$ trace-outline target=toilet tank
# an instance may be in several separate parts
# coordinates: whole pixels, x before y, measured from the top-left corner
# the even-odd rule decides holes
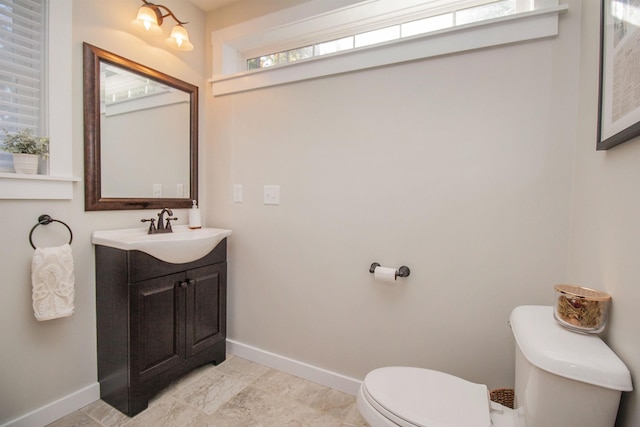
[[[591,427],[603,427],[614,426],[622,391],[632,391],[631,375],[626,366],[597,335],[584,335],[569,331],[558,324],[554,318],[552,306],[523,306],[515,308],[510,317],[510,323],[516,343],[515,386],[516,407],[520,418],[526,427],[572,426]]]

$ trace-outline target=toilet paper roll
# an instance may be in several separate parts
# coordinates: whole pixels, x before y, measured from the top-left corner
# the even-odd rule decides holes
[[[374,271],[374,279],[379,281],[395,283],[396,279],[396,269],[387,267],[377,266]]]

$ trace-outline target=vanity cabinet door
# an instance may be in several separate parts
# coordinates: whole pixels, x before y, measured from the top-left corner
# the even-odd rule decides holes
[[[186,302],[186,358],[209,349],[212,345],[225,340],[226,330],[226,263],[220,263],[188,271],[186,275],[188,284]]]
[[[132,284],[130,289],[131,295],[131,306],[130,341],[132,382],[142,382],[181,363],[185,356],[184,341],[184,273],[179,273]]]

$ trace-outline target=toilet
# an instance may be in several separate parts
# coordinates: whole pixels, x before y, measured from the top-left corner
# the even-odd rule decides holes
[[[368,372],[357,394],[357,406],[364,419],[373,427],[547,427],[562,426],[603,427],[614,426],[622,391],[632,391],[631,375],[627,367],[597,335],[580,334],[567,330],[555,321],[552,306],[519,306],[511,313],[510,322],[516,345],[515,368],[515,410],[489,400],[489,391],[485,385],[473,383],[446,373],[415,367],[384,367]]]

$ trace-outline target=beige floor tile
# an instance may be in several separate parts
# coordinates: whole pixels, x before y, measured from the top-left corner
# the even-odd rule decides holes
[[[253,382],[253,386],[279,395],[283,397],[294,399],[309,405],[320,396],[327,392],[329,388],[309,381],[277,370],[270,370]]]
[[[205,374],[211,371],[215,371],[216,366],[212,364],[207,364],[188,373],[171,383],[150,399],[149,404],[150,405],[154,404],[154,402],[168,395],[173,395],[180,390],[185,388]]]
[[[355,403],[355,397],[346,393],[328,388],[320,394],[311,402],[310,406],[315,409],[323,413],[326,413],[338,418],[343,419],[346,417]]]
[[[302,427],[339,427],[343,426],[343,421],[330,415],[317,412],[312,413],[305,413],[300,416],[295,418],[283,425],[291,426]]]
[[[77,411],[55,422],[48,425],[47,427],[102,427],[100,423],[97,422],[81,411]]]
[[[226,360],[215,368],[217,372],[232,376],[240,380],[245,381],[252,382],[262,375],[270,370],[270,368],[264,366],[236,356]]]
[[[216,415],[229,419],[234,419],[239,426],[269,426],[302,425],[298,420],[317,418],[322,415],[311,408],[292,399],[288,399],[273,393],[251,386],[249,386],[239,393],[232,399],[218,410]]]
[[[224,374],[214,370],[205,373],[183,388],[178,390],[172,394],[173,398],[209,414],[213,413],[220,407],[249,385],[251,381],[248,379]]]
[[[81,411],[85,413],[102,424],[107,427],[122,427],[131,419],[121,412],[111,406],[102,400],[99,400],[84,407]]]
[[[206,414],[199,411],[188,405],[185,405],[171,398],[167,397],[160,400],[155,404],[131,419],[125,426],[126,427],[189,427],[203,427],[209,425]]]
[[[344,426],[363,427],[368,427],[368,423],[363,419],[357,407],[355,402],[348,411],[344,419]]]
[[[227,360],[218,366],[206,365],[186,375],[166,388],[151,400],[147,409],[131,419],[100,400],[85,407],[50,425],[52,427],[231,427],[367,427],[366,422],[361,418],[355,403],[355,397],[286,373],[281,372],[235,356],[228,356]]]

